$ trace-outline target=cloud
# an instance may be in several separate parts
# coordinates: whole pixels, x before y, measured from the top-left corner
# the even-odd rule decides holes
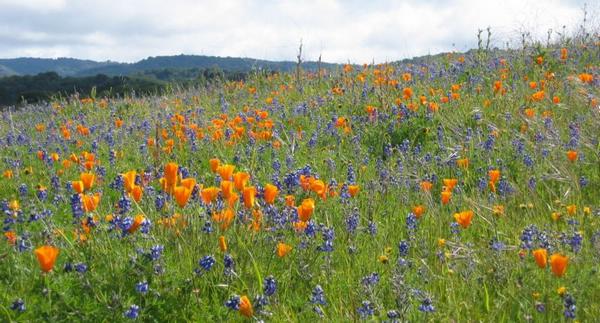
[[[294,60],[299,43],[303,42],[305,59],[317,59],[321,53],[324,61],[339,62],[381,62],[443,51],[464,50],[476,46],[476,31],[491,26],[493,43],[501,47],[508,41],[518,40],[520,30],[531,31],[534,38],[543,39],[548,29],[559,30],[565,25],[572,29],[581,22],[583,2],[569,0],[528,1],[522,0],[487,1],[467,0],[390,1],[328,0],[203,1],[185,0],[162,1],[158,0],[134,1],[112,0],[95,1],[70,0],[0,0],[0,52],[3,57],[29,56],[50,57],[67,56],[100,60],[135,61],[149,56],[178,54],[182,53],[227,56],[240,56],[279,60]],[[591,18],[599,10],[597,5],[589,8]]]

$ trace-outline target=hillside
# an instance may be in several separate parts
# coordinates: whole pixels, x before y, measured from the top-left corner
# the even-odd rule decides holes
[[[0,216],[4,233],[0,242],[1,319],[6,322],[68,321],[121,322],[134,318],[141,322],[570,322],[595,322],[600,316],[600,199],[600,41],[567,43],[546,48],[530,46],[525,49],[435,55],[395,64],[349,66],[315,77],[314,73],[256,73],[242,81],[217,78],[203,86],[175,87],[158,95],[69,97],[1,113],[0,134]],[[71,79],[47,72],[37,78],[51,85]]]

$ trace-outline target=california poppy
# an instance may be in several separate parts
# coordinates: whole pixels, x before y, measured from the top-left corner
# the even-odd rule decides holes
[[[232,194],[234,193],[233,188],[234,190],[234,184],[232,181],[226,180],[222,180],[220,184],[222,194],[225,199],[229,199]]]
[[[353,197],[357,195],[359,191],[359,186],[357,185],[348,185],[348,192],[352,198]]]
[[[85,212],[90,212],[94,211],[97,207],[100,201],[100,195],[101,194],[98,193],[91,195],[82,195],[82,200],[83,208]]]
[[[9,244],[14,245],[16,244],[17,236],[17,234],[13,231],[6,231],[4,234]]]
[[[285,198],[285,202],[286,206],[290,207],[294,207],[295,205],[295,197],[292,195],[286,195]]]
[[[448,190],[446,190],[441,192],[441,201],[443,205],[447,205],[450,201],[452,196],[452,192]]]
[[[566,154],[569,161],[574,162],[576,161],[578,157],[578,153],[577,151],[569,150]]]
[[[72,180],[71,185],[74,191],[81,194],[84,190],[84,185],[83,181],[73,181]]]
[[[277,246],[277,253],[278,257],[282,258],[284,257],[291,252],[292,248],[290,245],[283,243],[279,242]]]
[[[226,230],[230,225],[232,221],[234,216],[234,212],[232,208],[227,208],[223,210],[224,211],[214,213],[212,217],[213,221],[214,221],[221,224],[220,227],[221,230]]]
[[[166,186],[167,188],[171,188],[175,186],[177,182],[178,165],[175,163],[171,162],[167,164],[166,164],[164,168],[164,177],[166,182]]]
[[[305,222],[309,221],[313,212],[315,207],[315,203],[313,199],[312,198],[308,198],[303,200],[301,204],[297,209],[298,216],[300,220]]]
[[[473,211],[468,210],[470,211],[464,211],[457,213],[454,214],[454,217],[457,223],[462,227],[466,229],[470,226],[472,218],[474,214]]]
[[[443,181],[443,185],[447,187],[449,191],[452,191],[457,184],[458,182],[458,180],[454,178],[448,178],[441,180]]]
[[[310,188],[311,190],[319,195],[323,195],[323,194],[325,191],[326,187],[325,183],[321,180],[316,180],[315,178],[310,184]]]
[[[541,248],[533,251],[533,255],[537,265],[541,268],[546,268],[547,264],[547,250],[542,248]]]
[[[180,181],[180,185],[185,187],[191,191],[189,192],[193,191],[196,184],[196,180],[193,178],[185,178]]]
[[[457,159],[456,161],[456,165],[461,168],[465,169],[469,167],[469,159],[467,158],[463,158],[461,159]]]
[[[489,178],[490,182],[496,183],[499,179],[501,174],[499,170],[495,169],[491,170],[489,170],[488,173]]]
[[[201,189],[200,193],[202,200],[205,204],[209,204],[215,200],[216,200],[217,196],[218,196],[219,190],[217,187],[207,187],[209,188]]]
[[[48,272],[52,270],[54,266],[57,257],[59,253],[59,248],[52,246],[45,245],[34,250],[36,256],[42,271],[44,272]]]
[[[279,190],[277,186],[270,184],[266,184],[264,190],[264,199],[266,203],[270,204],[274,204],[276,198],[279,192]]]
[[[13,178],[13,171],[11,170],[5,170],[3,173],[3,177],[9,179]]]
[[[417,205],[412,208],[412,211],[416,218],[419,219],[423,215],[425,211],[425,207],[422,205]]]
[[[126,191],[127,192],[131,192],[136,184],[135,185],[135,180],[137,175],[137,171],[133,170],[122,174],[123,181],[123,185]]]
[[[217,168],[217,171],[222,179],[225,180],[229,180],[232,178],[235,167],[234,165],[224,164],[226,165],[222,165]]]
[[[568,265],[569,259],[569,257],[561,254],[554,254],[550,257],[550,261],[551,269],[552,271],[555,276],[560,277],[564,275],[566,271]]]
[[[303,232],[306,228],[307,226],[307,222],[301,221],[295,221],[297,222],[293,222],[292,224],[295,230],[295,231],[299,232]]]
[[[421,189],[424,191],[429,192],[434,184],[429,181],[422,181],[420,184]]]
[[[218,239],[219,245],[219,247],[222,252],[226,252],[227,250],[227,243],[225,237],[221,235]]]
[[[256,188],[252,186],[253,187],[245,187],[243,190],[243,198],[244,206],[247,208],[251,208],[255,205]]]
[[[134,233],[141,225],[144,222],[145,218],[143,214],[138,214],[134,219],[131,225],[128,230],[129,233]]]
[[[173,194],[178,205],[183,208],[187,203],[189,199],[191,194],[191,190],[188,188],[184,186],[178,186],[174,188]]]
[[[244,316],[249,318],[253,316],[253,308],[251,303],[249,299],[246,295],[244,295],[240,297],[239,310],[240,314]]]
[[[213,158],[209,160],[209,164],[210,168],[213,173],[216,172],[220,164],[220,163],[219,159],[215,158]]]
[[[141,200],[143,194],[143,190],[141,186],[137,185],[134,185],[131,191],[131,195],[135,201],[135,202],[139,203]]]
[[[235,187],[238,191],[242,191],[246,184],[250,178],[249,174],[245,172],[238,172],[233,175],[233,178],[235,186]]]

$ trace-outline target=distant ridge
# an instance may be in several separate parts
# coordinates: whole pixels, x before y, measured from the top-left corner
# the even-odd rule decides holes
[[[261,69],[275,71],[292,71],[297,63],[290,61],[273,61],[235,57],[224,57],[193,55],[175,55],[173,56],[163,56],[149,57],[134,63],[122,63],[109,61],[101,62],[71,58],[59,58],[55,59],[43,58],[28,58],[0,59],[0,76],[19,75],[34,75],[46,72],[55,72],[62,76],[90,76],[100,74],[111,76],[126,76],[150,70],[169,69],[201,69],[218,68],[225,71],[238,72],[247,72],[253,69]],[[302,67],[305,69],[314,70],[318,68],[317,62],[303,62]],[[340,65],[331,63],[322,63],[322,68],[333,68]]]

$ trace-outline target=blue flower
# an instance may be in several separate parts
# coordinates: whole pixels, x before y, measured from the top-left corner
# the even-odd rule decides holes
[[[149,285],[147,281],[142,281],[144,282],[138,282],[136,285],[136,290],[138,293],[145,294],[147,293],[149,289]]]
[[[157,261],[161,256],[164,249],[164,246],[160,245],[156,245],[152,247],[151,246],[151,250],[149,254],[149,258],[153,261]]]
[[[366,300],[364,301],[363,301],[361,306],[357,309],[358,314],[359,312],[360,317],[364,319],[365,318],[374,315],[374,313],[375,309],[373,304],[370,301]]]
[[[408,255],[409,249],[410,246],[408,241],[404,240],[399,243],[399,249],[400,255],[404,257]]]
[[[211,255],[207,255],[202,258],[199,262],[199,264],[200,268],[196,269],[196,273],[199,275],[204,274],[202,273],[210,271],[216,262],[215,258]]]
[[[25,302],[20,298],[19,298],[15,300],[10,307],[10,309],[15,310],[13,311],[24,312],[26,309]]]
[[[312,292],[310,299],[310,302],[313,304],[326,305],[327,303],[324,293],[324,291],[320,285],[316,285]]]
[[[136,319],[139,315],[139,306],[138,306],[134,304],[130,306],[129,309],[124,312],[124,316],[130,319]]]
[[[566,294],[564,298],[564,309],[565,307],[564,314],[565,318],[572,319],[576,318],[576,303],[574,298],[570,294]]]
[[[75,270],[80,273],[84,273],[88,271],[87,270],[88,268],[86,264],[82,263],[79,263],[75,265]]]
[[[374,272],[362,278],[361,282],[364,286],[369,287],[374,285],[378,283],[380,279],[380,278],[379,274]]]
[[[238,295],[234,295],[228,299],[225,303],[225,306],[231,310],[237,311],[239,310],[240,302],[240,296]]]
[[[277,287],[277,283],[273,276],[269,275],[271,276],[267,276],[264,281],[264,289],[263,291],[266,296],[272,296],[276,291]]]
[[[423,299],[421,304],[418,306],[419,311],[427,313],[435,312],[435,308],[432,304],[432,300],[428,297]]]

